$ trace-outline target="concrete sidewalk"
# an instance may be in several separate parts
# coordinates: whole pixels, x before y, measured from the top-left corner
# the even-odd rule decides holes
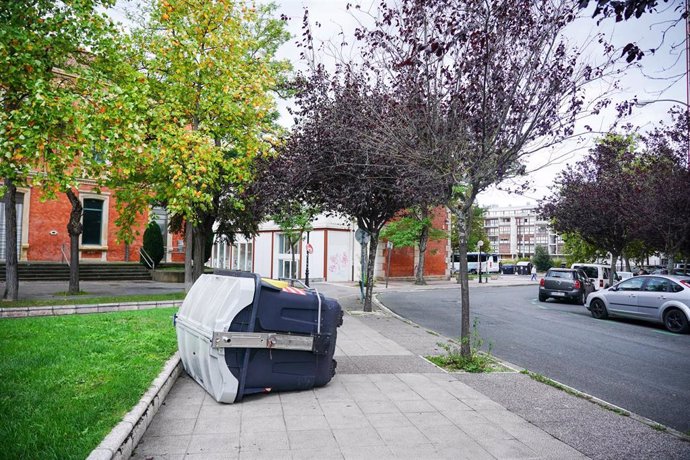
[[[466,458],[470,459],[513,458],[585,458],[582,454],[512,413],[477,390],[435,367],[401,344],[388,338],[356,317],[347,316],[339,332],[337,345],[338,374],[327,386],[309,391],[252,396],[235,405],[218,404],[187,376],[180,378],[136,450],[133,458],[268,458],[317,458],[321,459],[364,458]],[[420,344],[419,332],[410,331],[400,336],[401,342]],[[405,328],[416,329],[397,320]]]
[[[346,459],[391,458],[428,459],[587,458],[690,458],[690,444],[668,434],[536,381],[518,372],[475,375],[446,373],[420,356],[442,353],[437,344],[445,339],[416,326],[381,312],[366,314],[359,312],[358,289],[349,284],[317,284],[317,288],[328,295],[337,297],[349,313],[339,331],[336,355],[338,362],[337,374],[327,386],[308,391],[251,396],[234,405],[218,404],[185,374],[177,382],[133,454],[136,459],[167,458],[242,458]]]

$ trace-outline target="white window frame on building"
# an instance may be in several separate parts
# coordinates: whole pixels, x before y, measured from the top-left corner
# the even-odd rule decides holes
[[[253,268],[253,242],[249,241],[247,242],[235,243],[232,248],[232,268],[235,270],[252,272]]]
[[[16,217],[17,223],[16,227],[17,233],[17,258],[21,260],[22,258],[22,248],[23,242],[26,242],[27,235],[25,235],[27,228],[25,220],[28,216],[28,211],[25,206],[25,202],[27,198],[27,194],[24,192],[17,189],[16,196]],[[0,196],[0,260],[6,260],[5,235],[5,212],[4,197]]]
[[[82,221],[83,229],[86,229],[85,220],[88,211],[94,211],[97,209],[87,207],[87,200],[92,201],[101,201],[100,218],[100,228],[99,241],[96,243],[88,242],[84,242],[84,238],[85,234],[83,230],[80,236],[80,249],[85,250],[107,250],[108,246],[108,232],[109,198],[108,194],[99,194],[80,192],[79,197],[83,208],[82,217]]]
[[[299,266],[300,258],[298,249],[299,241],[295,242],[292,248],[287,247],[287,239],[286,235],[282,233],[278,233],[276,236],[278,240],[277,249],[277,258],[276,256],[278,267],[277,271],[278,275],[278,278],[290,278],[298,276],[297,272]],[[294,265],[292,261],[293,257],[293,250],[295,254],[294,259]]]

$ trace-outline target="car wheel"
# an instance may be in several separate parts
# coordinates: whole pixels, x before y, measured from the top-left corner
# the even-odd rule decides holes
[[[688,331],[688,319],[685,315],[681,310],[676,308],[672,308],[667,311],[664,315],[664,324],[667,329],[671,332],[678,333],[684,333]]]
[[[581,305],[585,305],[586,301],[586,297],[585,293],[581,293],[579,297],[579,304]]]
[[[546,301],[547,300],[547,296],[540,293],[539,296],[539,301],[542,302]]]
[[[605,305],[603,301],[599,299],[593,299],[590,304],[590,311],[592,316],[596,319],[608,319],[608,313]]]

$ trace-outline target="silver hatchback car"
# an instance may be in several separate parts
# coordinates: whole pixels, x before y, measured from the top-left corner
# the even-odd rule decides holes
[[[670,331],[676,333],[686,333],[690,328],[690,276],[662,275],[644,275],[626,279],[606,289],[596,291],[588,296],[585,306],[591,313],[594,318],[605,319],[611,316],[617,316],[645,320],[663,324]]]

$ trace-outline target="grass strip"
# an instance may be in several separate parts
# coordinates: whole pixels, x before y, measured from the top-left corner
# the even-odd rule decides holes
[[[103,303],[114,303],[137,302],[152,301],[183,300],[185,297],[185,292],[181,291],[177,292],[156,294],[145,294],[131,295],[111,296],[87,297],[81,294],[77,296],[59,296],[54,298],[29,300],[8,301],[0,301],[0,308],[10,308],[40,306],[67,305],[100,304]]]
[[[139,400],[176,349],[175,331],[171,319],[177,308],[99,314],[25,318],[0,321],[0,414],[0,450],[2,458],[83,459],[100,443],[103,438]]]
[[[540,374],[528,371],[529,370],[523,370],[519,373],[527,375],[534,380],[550,386],[562,391],[570,395],[592,402],[605,409],[622,416],[629,417],[630,413],[624,410],[604,404],[602,404],[595,400],[590,396],[581,392],[572,390],[572,389],[550,379]]]

